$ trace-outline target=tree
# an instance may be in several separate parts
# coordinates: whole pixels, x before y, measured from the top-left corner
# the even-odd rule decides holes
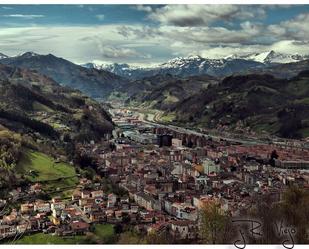
[[[117,224],[114,226],[114,230],[115,234],[119,234],[123,232],[123,228],[122,224]]]
[[[21,141],[21,137],[19,134],[5,130],[0,130],[0,169],[3,169],[7,171],[10,171],[15,168],[16,165],[20,156]]]
[[[171,244],[175,243],[172,236],[169,236],[169,235],[168,231],[160,233],[156,232],[147,233],[149,234],[145,237],[147,245],[148,244]]]
[[[309,191],[295,186],[291,186],[290,188],[285,191],[283,197],[283,201],[279,204],[279,208],[288,225],[295,227],[296,231],[296,242],[304,244],[308,243],[308,239],[309,235],[308,233],[309,229],[309,222],[308,224],[309,216]]]
[[[143,238],[142,236],[137,233],[133,231],[127,231],[125,232],[120,234],[118,242],[118,244],[145,244],[146,242]]]
[[[224,238],[226,234],[227,230],[228,229],[226,229],[230,221],[228,215],[220,208],[220,204],[219,203],[215,201],[211,201],[204,204],[201,209],[200,214],[200,233],[201,237],[205,243],[211,243],[213,244],[224,243],[226,238]]]
[[[271,166],[275,166],[275,159],[278,159],[279,157],[276,150],[273,150],[271,154],[271,158],[270,158],[269,162]]]

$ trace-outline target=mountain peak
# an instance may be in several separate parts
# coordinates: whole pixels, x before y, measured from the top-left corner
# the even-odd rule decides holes
[[[205,59],[199,55],[191,55],[187,57],[187,59],[196,60]]]
[[[33,56],[37,56],[41,55],[34,52],[30,51],[23,53],[20,55],[19,56],[26,58],[35,57]]]

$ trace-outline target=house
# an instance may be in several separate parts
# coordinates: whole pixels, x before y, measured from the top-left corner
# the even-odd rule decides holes
[[[25,222],[25,223],[17,225],[16,228],[16,229],[18,233],[25,233],[28,229],[29,231],[31,227],[29,223],[27,222]]]
[[[152,205],[151,200],[152,198],[148,195],[142,192],[134,194],[134,200],[139,206],[143,207],[147,210],[152,210]]]
[[[80,199],[81,197],[81,190],[80,192],[77,188],[73,193],[71,197],[72,197],[72,201],[76,201]]]
[[[92,211],[97,211],[98,210],[98,206],[92,205],[84,205],[83,208],[83,212],[86,214],[90,213]]]
[[[114,194],[112,193],[108,195],[108,199],[107,206],[108,208],[113,207],[114,207],[117,201],[117,196]]]
[[[74,219],[72,218],[77,218],[81,216],[82,216],[82,212],[80,210],[73,207],[69,207],[64,210],[68,215],[69,218]]]
[[[121,203],[121,208],[123,212],[129,212],[130,204],[128,203]]]
[[[46,202],[36,202],[34,206],[34,211],[39,212],[47,212],[47,213],[51,211],[51,208],[50,203]]]
[[[153,212],[143,212],[145,213],[141,213],[141,217],[143,222],[146,223],[153,223],[155,219],[155,216]]]
[[[172,146],[175,147],[182,147],[182,140],[181,139],[173,138],[172,141]]]
[[[15,235],[17,231],[15,226],[5,225],[0,225],[0,238],[4,238],[13,236]]]
[[[171,227],[171,231],[170,229],[172,236],[173,236],[178,239],[191,240],[197,239],[198,231],[198,227],[196,223],[192,221],[186,220],[172,220],[170,221]]]
[[[38,231],[41,227],[41,220],[38,218],[34,217],[30,217],[29,222],[31,229],[31,230],[36,231]]]
[[[35,183],[35,184],[30,186],[30,190],[32,193],[36,193],[36,194],[41,192],[42,190],[42,185],[39,183]]]
[[[72,231],[75,235],[83,235],[88,231],[90,226],[86,222],[80,221],[74,221],[70,223],[70,227]]]
[[[34,211],[34,205],[31,203],[27,203],[25,204],[21,204],[20,211],[21,209],[21,213],[29,213]]]
[[[47,218],[46,213],[42,212],[44,213],[37,213],[36,216],[33,217],[43,220],[46,216]]]
[[[63,210],[65,207],[65,203],[61,201],[57,202],[51,204],[51,210]]]
[[[102,211],[93,211],[95,212],[90,212],[89,214],[89,218],[91,222],[105,222],[106,220],[106,214]]]
[[[97,190],[95,191],[91,191],[91,197],[94,198],[102,198],[104,195],[103,190]]]
[[[173,203],[172,206],[172,215],[176,216],[177,218],[182,219],[194,221],[197,220],[198,216],[198,213],[196,207],[190,205],[185,203]]]
[[[105,211],[107,212],[106,213],[107,219],[113,218],[115,213],[115,211],[110,209]]]
[[[95,204],[95,199],[91,198],[82,198],[84,199],[80,199],[79,202],[79,206],[81,207],[89,205],[91,205]]]
[[[131,213],[137,213],[139,209],[139,206],[135,204],[131,204],[130,209]]]
[[[204,169],[204,173],[207,175],[214,173],[219,173],[220,171],[220,165],[215,163],[214,161],[207,159],[205,159],[202,164]]]
[[[137,222],[138,218],[138,214],[136,213],[131,213],[133,212],[129,213],[130,220],[131,224],[133,222]]]
[[[84,191],[81,191],[81,198],[86,199],[86,198],[90,198],[91,194],[91,192],[86,190],[82,190]]]
[[[11,214],[3,217],[2,223],[4,224],[11,225],[17,223],[18,219],[18,218],[17,214],[12,212]]]

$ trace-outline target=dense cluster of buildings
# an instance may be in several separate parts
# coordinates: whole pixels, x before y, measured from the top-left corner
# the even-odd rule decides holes
[[[12,236],[17,232],[21,233],[41,230],[45,232],[51,232],[61,235],[85,234],[89,230],[91,223],[126,223],[148,232],[167,233],[178,239],[197,241],[198,237],[200,210],[206,204],[212,202],[218,203],[223,211],[234,217],[245,215],[254,207],[261,196],[267,195],[274,201],[280,201],[284,189],[291,184],[295,184],[304,188],[309,188],[309,175],[308,171],[309,149],[290,147],[284,147],[272,144],[256,145],[246,145],[234,144],[230,142],[209,140],[203,142],[203,146],[184,146],[184,140],[169,134],[155,134],[152,125],[143,123],[129,111],[123,109],[113,113],[114,122],[118,125],[113,134],[113,138],[109,142],[113,144],[112,150],[106,150],[106,145],[93,143],[80,145],[82,152],[95,160],[97,167],[97,174],[108,179],[114,185],[126,190],[126,194],[122,196],[104,192],[103,186],[88,179],[80,179],[80,183],[69,200],[56,197],[49,201],[34,201],[22,203],[19,209],[15,209],[9,214],[2,216],[0,228],[0,237]],[[32,187],[32,191],[39,191],[39,186]]]
[[[213,201],[220,203],[221,208],[232,216],[245,215],[254,206],[261,195],[268,195],[275,201],[279,201],[285,188],[293,183],[305,188],[309,188],[309,173],[305,170],[309,161],[309,149],[293,147],[284,147],[272,144],[254,145],[243,145],[220,141],[209,140],[204,146],[190,148],[183,145],[183,140],[168,134],[158,134],[156,140],[150,126],[138,122],[138,118],[133,115],[122,110],[117,114],[117,121],[134,125],[119,128],[114,140],[116,146],[114,151],[98,155],[101,172],[115,183],[127,190],[130,199],[144,209],[150,212],[161,212],[166,218],[157,222],[148,229],[161,229],[164,224],[179,223],[188,230],[184,238],[190,238],[191,227],[195,225],[193,230],[197,228],[200,208],[206,203]],[[140,132],[140,137],[147,136],[155,138],[146,142],[131,136],[131,132]],[[293,161],[296,166],[286,166]],[[275,161],[274,165],[270,164],[271,158]],[[272,158],[275,153],[276,157]]]

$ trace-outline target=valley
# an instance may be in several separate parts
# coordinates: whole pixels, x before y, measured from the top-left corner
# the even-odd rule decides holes
[[[271,59],[283,57],[272,53],[261,61],[251,60],[248,67],[237,68],[233,63],[246,63],[248,58],[233,56],[222,61],[213,61],[216,73],[210,75],[178,68],[183,63],[207,63],[200,56],[173,60],[174,71],[164,70],[170,66],[165,65],[161,70],[138,79],[128,78],[101,69],[86,68],[52,55],[41,55],[28,52],[15,57],[2,56],[0,60],[0,167],[1,173],[0,204],[2,208],[0,238],[3,243],[22,244],[35,244],[43,242],[55,244],[117,244],[138,243],[142,244],[165,243],[205,243],[205,238],[198,223],[208,205],[219,207],[228,227],[232,220],[243,215],[265,218],[259,211],[261,203],[271,204],[271,211],[275,213],[276,205],[282,208],[273,219],[287,216],[282,210],[289,201],[288,195],[297,195],[304,204],[308,201],[307,193],[309,161],[308,124],[308,99],[309,93],[307,61],[294,56],[288,58],[297,60],[291,63],[272,64]],[[221,239],[219,243],[231,243],[232,234]],[[301,206],[296,209],[301,215],[306,211]],[[276,74],[283,69],[285,76]],[[180,235],[179,229],[186,231]],[[301,236],[298,241],[306,241]]]
[[[106,3],[102,1],[54,1],[13,3],[5,1],[0,6],[0,246],[66,245],[114,247],[120,245],[210,246],[243,249],[247,247],[297,249],[309,245],[309,3],[294,3],[206,3],[202,1],[170,4],[160,3]]]

